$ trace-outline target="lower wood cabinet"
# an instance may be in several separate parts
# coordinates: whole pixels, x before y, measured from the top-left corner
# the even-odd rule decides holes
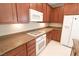
[[[52,33],[50,33],[54,30],[51,31],[46,34],[46,44],[47,44],[51,41],[52,37]]]
[[[61,34],[61,30],[53,30],[52,33],[52,40],[54,40],[60,42]]]
[[[25,43],[24,45],[22,45],[12,50],[7,52],[8,53],[2,54],[5,56],[26,56],[27,55],[26,50],[27,52],[26,45]]]
[[[60,42],[61,34],[61,29],[55,29],[47,33],[47,37],[46,41],[47,45],[51,40],[54,40]]]
[[[35,40],[32,40],[28,42],[12,50],[7,52],[8,53],[3,54],[3,56],[35,56],[36,54],[36,44]]]
[[[33,41],[29,41],[26,45],[27,51],[27,55],[30,56],[35,56],[36,54],[36,40],[31,40]]]

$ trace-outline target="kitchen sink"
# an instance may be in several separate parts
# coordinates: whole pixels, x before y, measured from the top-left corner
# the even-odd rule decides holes
[[[40,31],[33,31],[26,34],[28,34],[34,36],[38,36],[44,33]]]

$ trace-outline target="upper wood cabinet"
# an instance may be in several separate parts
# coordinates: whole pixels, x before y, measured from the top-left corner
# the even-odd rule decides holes
[[[13,23],[25,23],[29,22],[29,16],[30,18],[29,13],[29,9],[33,9],[43,13],[43,21],[41,22],[48,22],[46,23],[50,22],[51,10],[52,8],[46,3],[17,3],[15,4],[14,2],[13,4],[11,3],[12,4],[8,3],[4,4],[6,3],[1,3],[0,6],[0,24],[3,23],[3,24],[8,23],[12,24]]]
[[[15,4],[11,4],[7,3],[6,4],[4,3],[0,3],[0,25],[2,23],[6,24],[4,23],[16,23],[17,21],[16,13]]]
[[[43,4],[43,22],[46,22],[47,18],[46,19],[47,15],[47,4]]]
[[[0,24],[3,23],[3,24],[8,23],[12,24],[13,23],[27,23],[29,20],[29,4],[28,3],[24,4],[26,3],[21,4],[21,3],[14,4],[10,3],[12,4],[6,3],[7,4],[3,3],[5,4],[0,4]]]
[[[59,16],[58,23],[63,23],[64,15],[64,7],[60,7],[59,10]]]
[[[36,5],[38,4],[34,3],[30,3],[30,9],[32,9],[36,10]]]
[[[43,10],[43,4],[41,3],[37,3],[36,7],[37,5],[36,9],[37,8],[38,11],[42,12]]]
[[[51,22],[56,23],[63,23],[64,13],[64,7],[62,6],[60,7],[52,8],[51,15]]]
[[[78,8],[79,9],[78,7],[77,9],[78,5],[77,3],[66,3],[68,4],[64,4],[64,14],[67,15],[76,15],[77,13]]]
[[[49,5],[47,5],[47,14],[46,19],[47,17],[46,22],[49,22],[50,21],[50,17],[51,9]]]
[[[27,23],[29,20],[29,5],[30,4],[26,3],[21,4],[23,3],[19,3],[15,5],[17,5],[17,13],[18,19],[18,23]]]
[[[79,16],[79,3],[77,3],[77,13]]]
[[[43,10],[43,4],[41,3],[30,3],[30,9],[32,9],[42,12]]]
[[[59,8],[53,8],[53,13],[52,11],[53,17],[52,22],[54,23],[58,23],[59,17]]]

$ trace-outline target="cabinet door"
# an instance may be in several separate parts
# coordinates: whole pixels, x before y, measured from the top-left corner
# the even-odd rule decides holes
[[[8,52],[3,55],[5,56],[26,56],[27,55],[26,50],[26,45],[24,45],[26,44],[22,45]]]
[[[28,56],[35,56],[36,54],[36,40],[34,40],[36,39],[32,40],[26,43],[28,44],[26,45],[27,47],[27,52]]]
[[[30,3],[30,9],[32,9],[36,10],[37,9],[36,6],[38,4],[34,3]]]
[[[79,3],[77,3],[77,13],[79,16]]]
[[[45,3],[43,3],[43,22],[46,22],[47,21],[47,17],[46,19],[47,15],[47,4]]]
[[[52,15],[53,13],[52,17],[53,16],[52,18],[52,22],[57,23],[63,23],[64,13],[64,8],[62,6],[60,7],[53,8]]]
[[[41,3],[30,3],[30,9],[32,9],[42,12],[43,4]]]
[[[53,12],[53,16],[54,16],[52,20],[54,22],[52,23],[57,23],[57,21],[59,17],[59,8],[54,8]]]
[[[46,36],[46,44],[48,44],[52,39],[52,31],[51,31],[47,33]]]
[[[54,16],[55,18],[54,12],[54,8],[51,9],[51,13],[50,22],[53,23],[54,23]]]
[[[8,23],[16,23],[17,22],[16,13],[16,9],[15,4],[5,3],[1,3],[0,6],[0,23],[5,23],[3,24]]]
[[[41,3],[37,3],[36,7],[38,11],[42,12],[43,10],[43,4]]]
[[[18,23],[25,23],[29,21],[29,5],[30,4],[26,3],[21,4],[23,3],[19,3],[15,5],[17,5],[17,11]]]
[[[54,22],[57,23],[63,23],[64,13],[64,9],[61,5],[61,7],[58,7],[54,9]]]
[[[67,3],[69,4],[64,4],[64,14],[67,15],[76,15],[77,13],[77,3]]]
[[[52,40],[54,40],[60,42],[61,32],[61,30],[53,30],[52,33]]]
[[[64,15],[64,7],[59,7],[59,16],[58,23],[63,23]]]
[[[50,7],[51,6],[47,5],[47,15],[46,19],[47,17],[46,22],[49,22],[50,18]]]

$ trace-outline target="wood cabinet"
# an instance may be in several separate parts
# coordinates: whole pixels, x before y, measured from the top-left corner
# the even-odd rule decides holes
[[[29,20],[29,4],[27,3],[28,4],[24,3],[18,3],[17,5],[16,3],[17,9],[17,11],[18,23],[27,23]]]
[[[49,5],[47,5],[47,14],[46,19],[47,17],[46,22],[50,22],[50,18],[51,14],[50,16],[51,12],[51,9]]]
[[[3,3],[1,4],[0,5],[0,24],[3,23],[3,24],[8,23],[12,24],[13,23],[25,23],[29,22],[29,16],[30,18],[29,13],[29,9],[34,9],[38,11],[43,12],[43,18],[44,16],[43,20],[45,20],[41,22],[48,22],[46,23],[50,22],[50,18],[52,9],[47,3],[17,3],[16,4],[14,3],[9,4],[11,3],[5,3],[7,4]]]
[[[52,40],[54,40],[60,42],[61,34],[61,30],[53,30],[52,33]]]
[[[2,55],[5,56],[26,56],[27,55],[26,50],[27,52],[26,44],[22,45],[8,52]]]
[[[41,12],[43,11],[43,4],[41,3],[30,3],[30,9],[33,9],[38,11]]]
[[[37,5],[36,10],[42,12],[43,12],[43,4],[41,3],[37,3],[36,7]]]
[[[52,8],[51,15],[51,20],[49,20],[53,23],[63,23],[64,15],[64,7],[63,6],[59,6],[61,7]]]
[[[36,10],[36,5],[38,4],[34,3],[30,3],[30,9],[32,9]]]
[[[44,4],[43,2],[43,22],[47,22],[47,17],[46,19],[47,15],[47,4],[46,3]]]
[[[61,29],[57,30],[59,29],[55,29],[47,33],[47,37],[46,41],[47,45],[51,40],[54,40],[60,42],[61,36]]]
[[[48,44],[52,39],[52,32],[53,30],[49,32],[46,34],[46,44]]]
[[[26,46],[27,48],[27,55],[30,56],[35,56],[36,54],[36,40],[32,40],[28,42]]]
[[[77,3],[77,13],[79,16],[79,3]]]
[[[78,7],[77,9],[78,5],[77,3],[66,3],[68,4],[64,4],[64,14],[67,15],[76,15],[77,13],[77,11]]]
[[[15,4],[6,3],[4,4],[5,3],[0,3],[0,24],[3,23],[16,23],[17,22],[16,11]]]
[[[64,13],[64,7],[59,7],[59,12],[58,23],[62,23],[63,25]]]
[[[12,4],[6,3],[7,4],[4,3],[2,4],[0,4],[0,23],[4,23],[2,24],[8,23],[12,23],[10,24],[15,23],[27,23],[29,20],[29,4],[27,3],[28,4],[22,3],[24,4],[18,3],[16,4],[12,3],[14,4],[10,3]]]
[[[43,4],[43,14],[44,12],[43,18],[43,22],[48,23],[50,22],[51,16],[52,7],[51,7],[47,4]]]
[[[34,40],[32,40],[28,42],[14,49],[9,51],[2,55],[5,56],[35,56],[36,54],[36,41]]]

